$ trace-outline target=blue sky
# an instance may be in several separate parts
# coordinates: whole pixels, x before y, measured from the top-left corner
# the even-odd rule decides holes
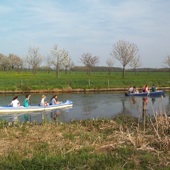
[[[21,57],[25,57],[27,55],[29,47],[39,47],[42,54],[46,56],[51,48],[58,43],[59,48],[66,49],[69,53],[75,65],[81,65],[80,60],[81,54],[89,52],[94,56],[95,55],[99,56],[100,60],[99,66],[105,66],[107,58],[109,58],[114,43],[120,40],[128,41],[137,45],[139,49],[139,53],[142,63],[142,67],[148,67],[159,68],[164,66],[163,62],[166,56],[170,54],[170,0],[14,0],[0,0],[0,53],[7,55],[11,53],[15,54]],[[122,67],[119,61],[115,60],[114,67]]]

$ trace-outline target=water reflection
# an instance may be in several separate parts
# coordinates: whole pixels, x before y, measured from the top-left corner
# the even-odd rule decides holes
[[[23,119],[24,119],[24,123],[27,122],[31,122],[31,116],[27,114],[24,114]]]
[[[18,114],[18,121],[21,123],[33,122],[31,123],[35,122],[38,123],[42,123],[43,118],[42,114],[43,116],[43,113],[28,113],[24,114],[20,114],[22,115]]]
[[[56,110],[52,111],[36,112],[29,113],[13,114],[8,114],[6,115],[0,114],[0,119],[8,121],[12,123],[18,121],[22,123],[29,122],[35,122],[39,123],[48,122],[69,122],[73,120],[97,119],[105,118],[106,119],[110,119],[114,117],[119,114],[128,114],[135,117],[144,118],[145,115],[152,116],[156,112],[160,113],[160,110],[168,112],[170,111],[170,93],[166,93],[165,98],[158,97],[156,98],[152,98],[148,97],[148,98],[137,97],[131,96],[133,97],[127,97],[123,94],[113,93],[100,93],[98,94],[68,94],[60,94],[59,97],[62,100],[71,99],[73,102],[73,108]],[[2,101],[6,104],[11,96],[5,95],[0,95],[0,102]],[[40,95],[32,95],[33,100],[33,104],[38,103]],[[51,98],[52,94],[46,94],[47,98]],[[22,96],[19,97],[22,98]]]
[[[169,94],[168,97],[169,100],[167,101],[169,101],[166,107],[167,112],[168,111],[167,115],[168,113],[170,116],[170,91],[167,93]]]
[[[62,113],[61,112],[60,110],[55,110],[51,111],[51,117],[54,122],[56,122],[58,120],[58,116]]]
[[[145,120],[147,108],[147,106],[149,99],[148,97],[143,97],[142,100],[142,118]],[[152,99],[153,99],[153,98],[152,97]]]
[[[132,104],[136,104],[137,100],[135,96],[132,96],[130,102],[131,100]]]
[[[152,99],[152,104],[154,104],[156,100],[156,98],[152,98],[151,101]]]
[[[9,117],[9,121],[7,121],[9,125],[10,125],[14,126],[18,121],[18,117],[15,113],[14,115],[12,115]]]
[[[127,108],[130,108],[126,106],[127,98],[125,97],[121,99],[122,104],[122,108],[120,112],[119,110],[119,113],[127,114],[130,113],[129,109]],[[131,99],[130,100],[131,102]]]

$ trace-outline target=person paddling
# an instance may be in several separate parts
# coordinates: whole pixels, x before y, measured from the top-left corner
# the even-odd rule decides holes
[[[12,101],[10,105],[10,106],[15,107],[21,106],[20,105],[20,103],[18,99],[18,96],[15,96]]]
[[[156,92],[156,88],[154,84],[153,84],[152,88],[152,92]]]
[[[28,95],[26,95],[26,97],[24,101],[24,107],[29,107],[30,105],[29,100],[31,96],[30,94]]]
[[[40,106],[48,106],[49,105],[47,101],[45,101],[46,97],[47,96],[43,95],[42,96],[40,103]]]
[[[60,103],[61,102],[57,101],[58,96],[56,95],[55,95],[51,98],[50,105],[56,105]]]

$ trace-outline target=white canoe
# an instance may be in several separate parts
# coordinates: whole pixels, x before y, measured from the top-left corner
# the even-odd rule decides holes
[[[56,105],[42,106],[37,106],[39,105],[35,106],[24,107],[22,106],[16,107],[4,106],[6,107],[0,106],[0,113],[9,113],[13,112],[17,113],[22,112],[38,112],[42,111],[53,110],[65,108],[69,108],[73,106],[73,102],[69,100],[68,100],[64,102],[60,102],[62,103]]]

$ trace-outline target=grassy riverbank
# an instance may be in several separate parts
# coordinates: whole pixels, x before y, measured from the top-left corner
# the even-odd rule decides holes
[[[4,72],[0,71],[0,88],[1,92],[18,92],[33,91],[31,92],[40,91],[57,91],[61,92],[66,91],[71,91],[75,89],[79,89],[76,91],[80,91],[90,89],[100,90],[100,89],[124,88],[128,88],[135,85],[139,88],[141,88],[146,84],[150,86],[154,84],[158,87],[170,87],[169,74],[168,72],[138,72],[137,75],[133,72],[126,72],[125,78],[122,78],[122,72],[112,72],[110,76],[107,72],[92,72],[90,77],[84,72],[70,72],[66,75],[64,72],[60,72],[60,76],[61,77],[57,78],[54,71],[51,71],[49,75],[47,72],[40,71],[35,75],[28,71],[26,72],[23,71],[19,73],[15,72]]]
[[[128,169],[152,169],[157,170],[170,168],[170,119],[165,115],[160,115],[155,117],[154,120],[146,117],[141,121],[141,120],[123,115],[115,118],[112,120],[95,120],[77,121],[66,124],[61,123],[47,124],[45,122],[41,125],[27,123],[23,125],[17,124],[14,126],[6,126],[4,122],[1,122],[0,127],[0,169],[6,170],[11,169],[23,170],[24,169],[62,169],[96,169],[100,170],[107,169],[121,169],[119,170]]]

